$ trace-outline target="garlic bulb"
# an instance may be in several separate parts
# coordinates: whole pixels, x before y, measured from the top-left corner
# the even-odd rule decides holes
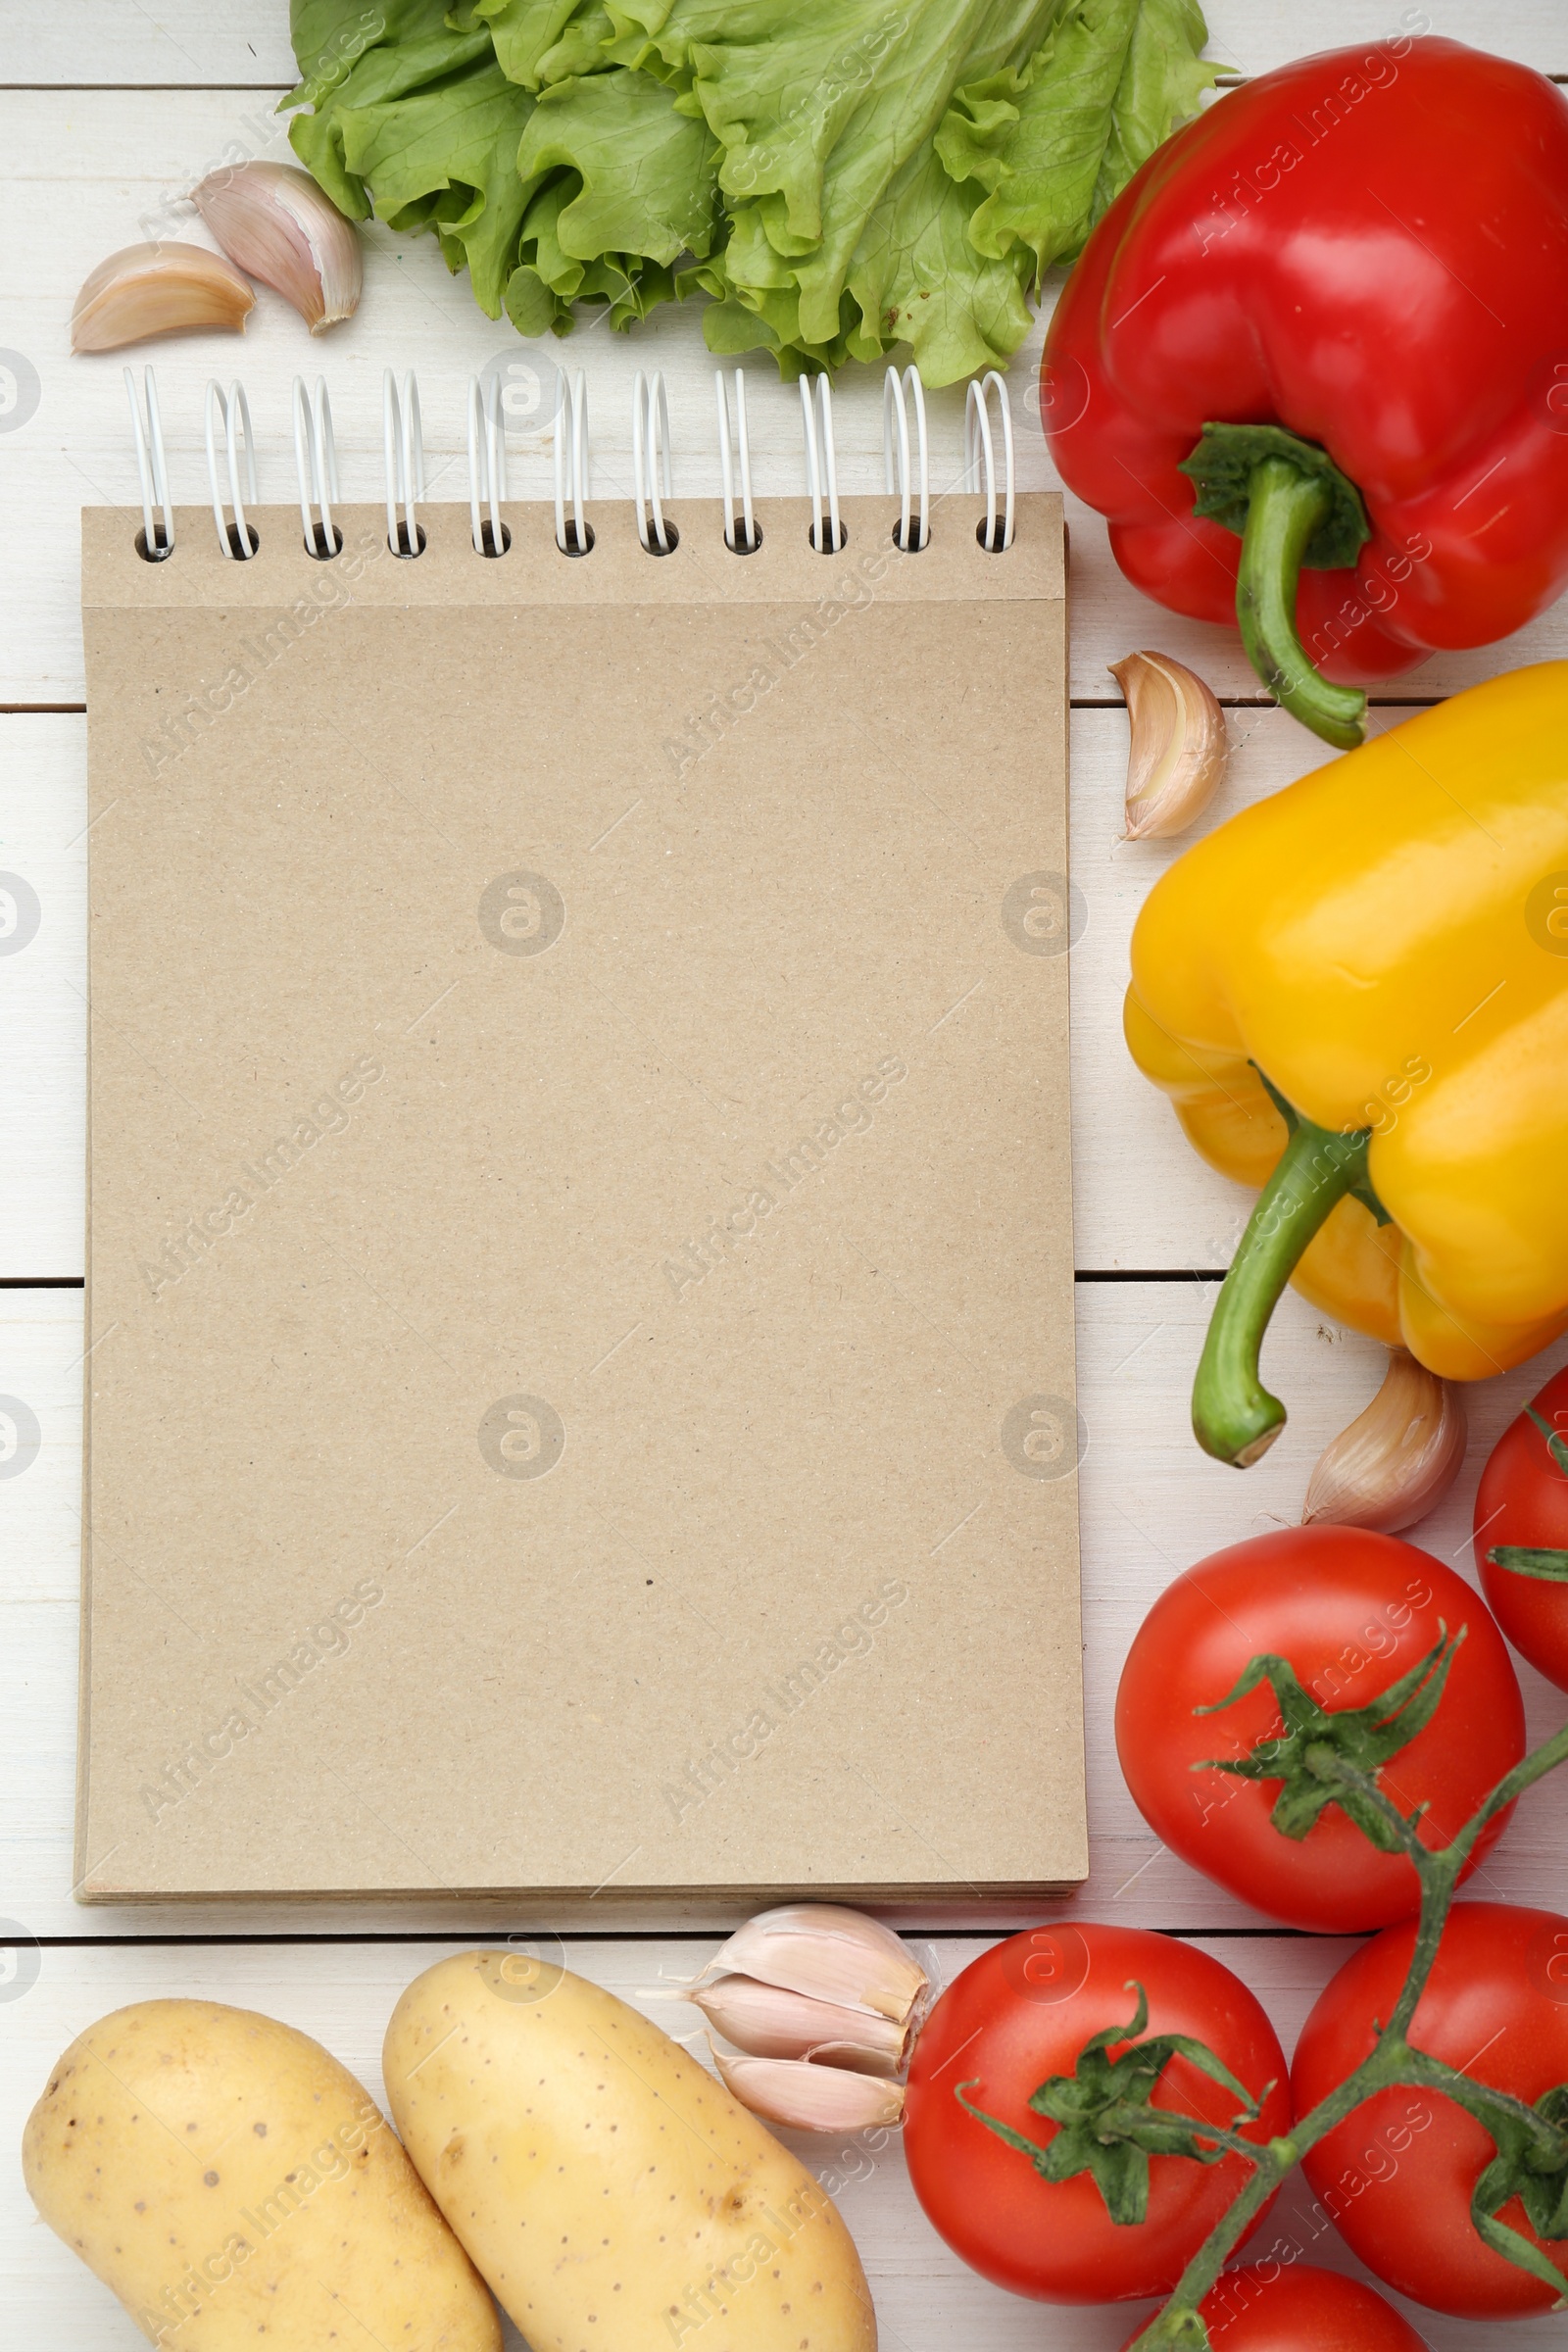
[[[351,316],[358,307],[363,283],[363,254],[358,232],[304,170],[265,161],[254,161],[214,172],[193,190],[192,199],[224,253],[255,276],[283,295],[303,317],[314,335]]]
[[[131,246],[109,257],[90,273],[78,293],[72,317],[72,349],[75,354],[107,351],[156,335],[189,329],[229,328],[241,330],[256,299],[253,288],[228,261],[198,246],[174,242]]]
[[[1130,717],[1131,741],[1126,796],[1126,841],[1175,836],[1196,820],[1210,801],[1224,773],[1228,749],[1224,715],[1212,692],[1194,672],[1164,655],[1140,651],[1109,666],[1124,694]]]
[[[1466,1417],[1457,1391],[1422,1366],[1403,1348],[1395,1348],[1381,1390],[1364,1411],[1329,1445],[1310,1475],[1301,1524],[1333,1523],[1394,1534],[1412,1525],[1432,1509],[1455,1479],[1466,1450]]]
[[[728,1970],[829,2002],[868,2011],[906,2026],[929,1982],[899,1937],[890,1930],[862,1914],[842,1906],[806,1904],[779,1907],[753,1918],[726,1942],[703,1975]]]
[[[725,2084],[742,2104],[770,2123],[806,2131],[851,2132],[900,2123],[904,2112],[904,2087],[895,2082],[802,2062],[747,2056],[733,2057],[714,2051],[713,2061]]]
[[[746,2053],[770,2059],[814,2060],[820,2064],[889,2078],[899,2074],[910,2035],[906,2025],[866,2011],[833,2004],[743,1975],[725,1975],[690,1994],[716,2031]]]

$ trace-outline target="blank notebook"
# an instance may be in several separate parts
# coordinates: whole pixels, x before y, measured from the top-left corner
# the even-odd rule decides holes
[[[563,555],[548,506],[508,506],[509,552],[478,556],[465,507],[423,509],[423,555],[395,557],[380,509],[341,508],[342,553],[313,561],[295,509],[258,509],[255,559],[225,561],[207,514],[181,510],[169,561],[140,558],[135,514],[83,513],[91,801],[89,1419],[78,1874],[83,1900],[266,1893],[504,1892],[545,1907],[631,1897],[687,1919],[792,1893],[976,1907],[1062,1889],[1084,1874],[1067,1028],[1065,607],[1060,501],[1025,495],[1004,553],[978,544],[982,500],[943,501],[925,550],[900,552],[895,499],[845,500],[846,546],[817,554],[804,502],[760,503],[760,549],[731,553],[718,503],[674,502],[678,546],[651,561],[629,503],[594,505],[592,552]]]

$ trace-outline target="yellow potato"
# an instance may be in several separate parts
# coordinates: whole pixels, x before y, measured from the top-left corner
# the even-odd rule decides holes
[[[500,2352],[501,2325],[489,2297],[380,2112],[357,2080],[308,2035],[255,2013],[198,2000],[167,1999],[122,2008],[83,2033],[59,2062],[24,2130],[23,2170],[41,2216],[117,2294],[147,2336],[171,2352],[254,2352],[260,2336],[270,2352],[326,2352],[326,2347],[395,2347],[397,2352]]]
[[[876,2325],[860,2262],[842,2218],[801,2164],[694,2059],[627,2005],[586,1981],[518,1953],[472,1952],[443,1960],[409,1986],[391,2017],[383,2054],[389,2101],[406,2146],[457,2234],[535,2352],[875,2352]]]

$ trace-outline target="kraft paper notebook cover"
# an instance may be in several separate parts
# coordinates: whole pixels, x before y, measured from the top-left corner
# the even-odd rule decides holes
[[[343,554],[313,562],[294,508],[257,510],[255,560],[223,561],[209,514],[181,509],[169,561],[141,560],[134,513],[83,513],[91,797],[89,1427],[78,1873],[86,1901],[231,1892],[503,1891],[548,1903],[638,1896],[688,1916],[787,1891],[975,1905],[1063,1888],[1084,1874],[1067,1040],[1065,616],[1060,501],[1025,495],[1005,553],[978,546],[979,499],[945,500],[923,552],[893,545],[897,500],[846,499],[843,552],[813,551],[805,502],[760,503],[762,546],[743,561],[726,549],[719,504],[675,501],[676,550],[650,562],[629,502],[595,502],[593,553],[564,558],[548,505],[509,505],[510,552],[481,560],[464,507],[423,508],[423,556],[394,558],[381,509],[342,508]]]

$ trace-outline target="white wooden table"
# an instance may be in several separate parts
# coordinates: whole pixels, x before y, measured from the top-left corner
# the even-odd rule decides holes
[[[67,326],[75,288],[100,257],[148,233],[206,238],[169,200],[218,162],[287,151],[272,106],[294,77],[283,0],[0,0],[0,152],[9,167],[0,345],[37,371],[37,407],[19,423],[0,416],[0,866],[24,875],[41,902],[37,936],[0,970],[0,1390],[36,1413],[42,1444],[25,1474],[0,1482],[0,2285],[11,2341],[106,2352],[140,2341],[128,2318],[31,2212],[15,2156],[24,2116],[69,2038],[105,2010],[149,1995],[198,1994],[261,2008],[318,2035],[380,2095],[380,2034],[398,1991],[439,1952],[517,1926],[494,1903],[81,1909],[71,1899],[77,1608],[83,1191],[85,796],[76,510],[137,496],[118,357],[72,361]],[[1162,1851],[1133,1809],[1115,1765],[1109,1719],[1120,1663],[1139,1619],[1173,1573],[1218,1545],[1298,1517],[1308,1466],[1381,1378],[1382,1351],[1287,1297],[1270,1343],[1269,1375],[1292,1407],[1284,1440],[1245,1478],[1203,1459],[1189,1435],[1186,1400],[1201,1329],[1249,1202],[1198,1162],[1120,1044],[1119,1008],[1132,917],[1173,846],[1116,844],[1128,730],[1104,663],[1146,644],[1190,660],[1229,704],[1235,750],[1218,815],[1278,787],[1325,755],[1295,723],[1263,705],[1234,639],[1158,612],[1120,583],[1099,520],[1072,501],[1073,865],[1089,915],[1073,959],[1075,1169],[1081,1400],[1091,1442],[1081,1473],[1092,1878],[1071,1912],[1184,1934],[1213,1950],[1262,1994],[1289,2049],[1309,2002],[1348,1947],[1274,1930]],[[294,495],[287,393],[296,370],[327,370],[348,498],[379,496],[381,368],[418,367],[434,498],[466,496],[463,406],[467,375],[496,354],[535,361],[546,383],[556,356],[486,322],[432,244],[373,229],[361,315],[319,346],[265,288],[245,338],[196,337],[155,348],[177,500],[202,497],[201,389],[208,374],[241,372],[257,417],[265,500]],[[893,2151],[802,2140],[858,2235],[889,2352],[1110,2352],[1132,2324],[1126,2309],[1047,2309],[1004,2296],[964,2271],[923,2221]],[[670,378],[678,491],[717,490],[710,372],[696,313],[663,314],[636,338],[582,332],[561,355],[589,368],[597,488],[611,494],[629,483],[630,375],[652,361]],[[1417,21],[1388,0],[1209,0],[1212,55],[1243,76],[1313,48],[1383,37]],[[1474,1891],[1568,1909],[1568,1784],[1549,1782],[1527,1798]],[[1568,11],[1556,0],[1427,0],[1424,22],[1568,79]],[[1466,1475],[1415,1538],[1465,1573],[1474,1480],[1498,1432],[1568,1348],[1523,1371],[1473,1391]],[[712,1936],[651,1938],[616,1919],[617,1933],[570,1942],[571,1963],[634,2000],[701,1964]],[[759,357],[748,368],[760,492],[802,487],[798,401]],[[1435,698],[1496,669],[1568,651],[1568,603],[1505,646],[1436,661],[1403,682],[1401,698]],[[835,400],[844,487],[880,488],[880,379],[863,369],[842,379]],[[1053,485],[1031,400],[1036,345],[1019,355],[1010,380],[1023,486]],[[941,1982],[980,1949],[980,1939],[918,1919],[906,1923]],[[1278,2214],[1313,2260],[1357,2267],[1289,2189]],[[934,479],[951,482],[960,464],[961,400],[933,399]],[[1434,2347],[1480,2346],[1484,2330],[1410,2311]],[[1536,1739],[1560,1721],[1562,1699],[1522,1668]],[[543,494],[549,460],[521,435],[513,493]],[[1518,2352],[1561,2341],[1560,2320],[1511,2329]],[[694,2013],[659,2004],[661,2021],[685,2033]]]

